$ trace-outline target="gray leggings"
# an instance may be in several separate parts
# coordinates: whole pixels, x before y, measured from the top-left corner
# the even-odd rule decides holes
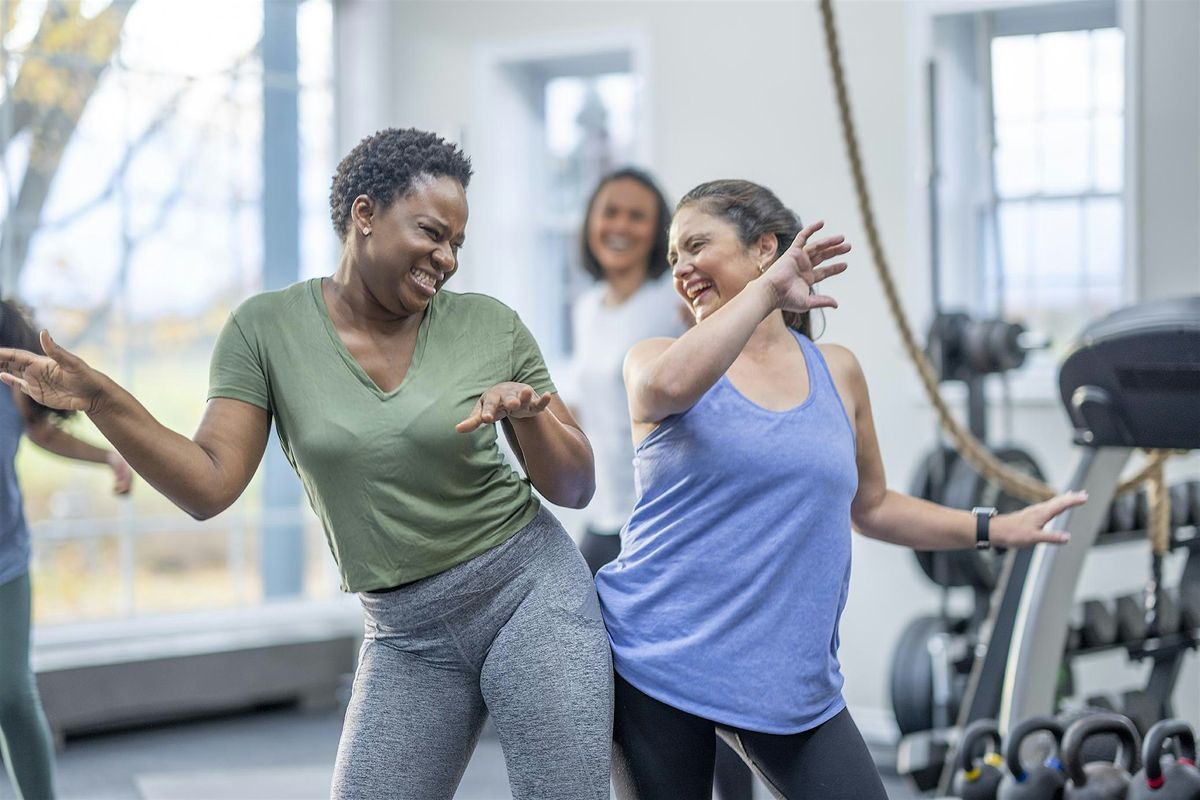
[[[30,625],[31,621],[30,580],[27,573],[0,585],[0,751],[17,795],[32,800],[53,797],[53,754],[51,738],[39,699],[35,678],[30,665]]]
[[[548,511],[542,509],[532,522],[505,543],[447,571],[392,590],[359,594],[366,616],[366,631],[337,757],[332,790],[333,798],[406,798],[432,800],[452,798],[476,744],[487,713],[495,719],[515,800],[606,800],[608,796],[613,699],[611,656],[595,590],[585,563],[571,539]]]

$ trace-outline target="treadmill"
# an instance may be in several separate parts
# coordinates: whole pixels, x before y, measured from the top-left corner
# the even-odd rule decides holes
[[[1144,303],[1123,308],[1087,326],[1063,363],[1059,375],[1060,394],[1074,429],[1074,442],[1080,449],[1078,464],[1065,490],[1087,490],[1089,502],[1062,513],[1050,527],[1071,534],[1068,545],[1043,545],[1008,553],[983,631],[987,643],[975,660],[957,721],[958,730],[980,718],[996,718],[1005,737],[1014,723],[1034,715],[1056,713],[1055,696],[1076,586],[1085,560],[1103,525],[1122,472],[1135,448],[1200,450],[1200,295]],[[947,787],[957,749],[950,746],[940,784]]]

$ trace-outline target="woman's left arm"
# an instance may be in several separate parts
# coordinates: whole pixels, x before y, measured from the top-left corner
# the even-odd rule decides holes
[[[591,499],[595,490],[594,458],[589,442],[565,404],[554,393],[539,394],[527,384],[508,382],[493,386],[479,398],[471,415],[456,426],[457,432],[468,433],[485,424],[501,422],[510,445],[534,487],[548,500],[557,505],[573,508],[583,508]]]
[[[856,530],[869,537],[918,550],[966,549],[975,545],[975,519],[970,512],[946,507],[888,489],[873,420],[866,381],[857,360],[849,350],[840,346],[822,345],[822,349],[854,427],[857,454],[858,488],[851,507],[852,522]],[[1061,512],[1086,500],[1086,493],[1068,493],[1027,507],[1019,511],[994,517],[989,524],[989,537],[994,546],[1007,548],[1028,546],[1041,542],[1060,544],[1069,540],[1066,533],[1042,530],[1046,524]]]
[[[133,471],[119,454],[90,444],[63,430],[55,424],[50,413],[37,413],[31,400],[22,392],[14,390],[13,394],[23,419],[26,436],[35,444],[46,451],[70,459],[108,465],[112,471],[114,479],[114,491],[118,494],[126,494],[131,490]]]

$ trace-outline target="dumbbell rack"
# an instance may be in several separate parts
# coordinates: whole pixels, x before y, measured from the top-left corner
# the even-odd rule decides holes
[[[972,670],[956,727],[960,729],[976,719],[996,717],[1005,735],[1016,720],[1056,712],[1059,668],[1084,650],[1068,653],[1069,617],[1082,566],[1093,546],[1145,540],[1145,532],[1125,531],[1117,534],[1107,533],[1108,510],[1120,474],[1132,453],[1131,448],[1085,448],[1067,489],[1088,491],[1090,502],[1067,510],[1052,522],[1050,528],[1069,533],[1072,541],[1065,546],[1039,545],[1030,549],[1008,551],[987,624],[988,641]],[[1192,637],[1179,634],[1153,641],[1110,644],[1095,652],[1125,645],[1135,658],[1155,658],[1156,662],[1146,691],[1163,691],[1174,683]],[[1200,581],[1200,558],[1191,558],[1191,553],[1200,548],[1200,537],[1183,538],[1186,528],[1180,528],[1172,535],[1172,547],[1187,547],[1190,553],[1182,581]],[[952,742],[944,754],[940,788],[946,791],[956,753]],[[923,756],[917,754],[910,763],[918,763]],[[937,750],[927,756],[937,758]]]
[[[1079,459],[1063,489],[1087,491],[1089,502],[1066,510],[1050,523],[1050,529],[1070,534],[1070,542],[1061,546],[1041,545],[1007,553],[997,586],[957,720],[959,730],[978,718],[997,718],[1001,734],[1006,734],[1014,721],[1054,712],[1076,589],[1087,553],[1109,526],[1107,516],[1124,468],[1135,449],[1200,450],[1200,428],[1196,423],[1196,379],[1200,374],[1200,299],[1199,295],[1151,301],[1118,310],[1084,328],[1059,368],[1059,393],[1073,428]],[[1147,643],[1137,646],[1136,655],[1155,658],[1159,682],[1171,679],[1181,660],[1183,642],[1164,637],[1151,651]],[[943,762],[941,789],[946,790],[955,754],[952,746]],[[1188,571],[1200,562],[1189,555]]]
[[[1152,700],[1154,707],[1148,712],[1158,720],[1174,716],[1171,700],[1185,654],[1200,647],[1200,628],[1195,627],[1197,612],[1188,608],[1200,594],[1200,525],[1188,524],[1172,529],[1169,545],[1169,552],[1186,550],[1186,560],[1176,592],[1180,605],[1180,629],[1162,635],[1127,641],[1118,639],[1108,643],[1084,647],[1068,647],[1064,654],[1064,662],[1068,667],[1077,658],[1124,647],[1132,661],[1153,660],[1153,666],[1145,688],[1140,692]],[[1144,530],[1124,530],[1100,534],[1093,546],[1100,547],[1148,540]],[[1135,719],[1141,729],[1151,720]]]

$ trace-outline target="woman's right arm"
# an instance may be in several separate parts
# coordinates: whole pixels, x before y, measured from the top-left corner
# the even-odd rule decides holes
[[[801,230],[791,245],[760,278],[750,283],[702,323],[694,326],[677,339],[658,338],[646,340],[635,345],[626,356],[624,374],[632,422],[636,425],[650,425],[691,408],[732,365],[761,322],[776,310],[805,311],[820,307],[837,307],[836,301],[828,295],[812,295],[811,288],[815,283],[846,270],[844,262],[821,268],[814,267],[832,256],[843,254],[849,250],[842,237],[833,237],[808,245],[808,238],[824,225],[817,221]]]
[[[210,400],[194,437],[189,439],[163,426],[126,389],[56,344],[44,331],[41,343],[47,357],[20,350],[0,348],[0,379],[48,407],[85,411],[99,430],[144,480],[194,518],[208,519],[231,505],[248,485],[266,449],[270,420],[267,410],[243,401],[221,398]]]
[[[762,281],[753,281],[728,303],[721,307],[701,324],[694,326],[677,339],[655,338],[639,342],[627,354],[624,364],[624,378],[629,399],[631,418],[635,424],[652,424],[689,409],[725,372],[741,352],[759,324],[777,308],[772,290]]]

